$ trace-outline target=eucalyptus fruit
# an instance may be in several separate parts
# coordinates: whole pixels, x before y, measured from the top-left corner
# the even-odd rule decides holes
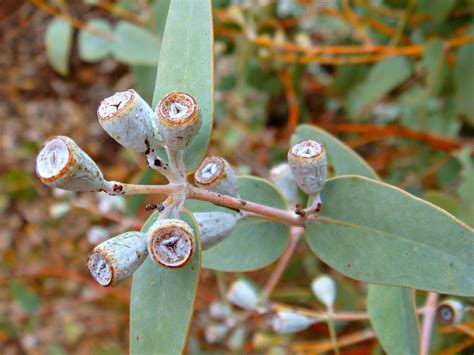
[[[212,156],[204,159],[203,161],[194,174],[194,178],[197,186],[201,187],[207,190],[235,197],[239,197],[239,189],[237,180],[234,171],[228,162],[221,157],[216,156]]]

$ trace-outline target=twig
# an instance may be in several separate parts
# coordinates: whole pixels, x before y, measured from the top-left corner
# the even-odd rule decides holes
[[[252,212],[275,221],[284,222],[291,225],[300,226],[305,225],[308,219],[297,215],[293,212],[279,209],[256,203],[209,191],[189,185],[188,186],[187,198],[206,201],[240,211],[241,210]]]
[[[432,330],[433,323],[435,318],[437,301],[438,301],[438,294],[433,292],[428,293],[426,302],[424,308],[425,308],[421,334],[421,340],[420,355],[428,355],[430,346]]]
[[[289,71],[288,69],[283,69],[277,72],[283,84],[285,91],[287,101],[288,105],[288,115],[287,128],[285,134],[288,137],[293,133],[298,123],[300,112],[298,101]]]
[[[297,342],[290,346],[291,353],[304,354],[304,353],[313,354],[323,353],[331,350],[334,348],[332,342],[329,340],[325,340],[323,341],[319,341]],[[340,337],[338,344],[340,348],[348,346],[372,339],[376,337],[375,332],[370,329],[365,329],[365,330],[344,336]]]
[[[367,46],[371,46],[373,45],[372,41],[365,30],[364,29],[359,21],[359,20],[355,13],[353,12],[348,0],[341,0],[341,3],[345,13],[347,17],[351,23],[354,28],[357,35],[362,42]]]
[[[261,299],[264,303],[268,298],[273,290],[275,288],[288,264],[296,248],[299,239],[304,232],[304,229],[300,227],[292,227],[290,231],[291,234],[289,243],[287,248],[284,253],[279,260],[276,266],[267,282],[263,288]]]

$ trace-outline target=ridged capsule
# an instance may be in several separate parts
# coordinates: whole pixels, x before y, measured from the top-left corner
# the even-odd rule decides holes
[[[158,129],[163,141],[166,146],[172,150],[178,151],[187,147],[192,141],[199,131],[201,126],[201,121],[199,109],[197,102],[191,95],[181,92],[172,92],[163,97],[156,107],[156,114],[158,121]]]
[[[242,278],[234,282],[231,286],[226,296],[227,300],[231,303],[244,309],[249,310],[256,310],[258,307],[258,302],[259,296],[257,290],[251,282],[247,280]]]
[[[184,266],[192,257],[194,250],[194,234],[192,228],[184,221],[177,219],[164,219],[156,222],[149,231],[147,240],[149,255],[154,262],[168,268],[179,268]]]
[[[463,303],[455,299],[446,299],[438,305],[436,313],[439,323],[445,325],[449,325],[458,324],[462,322],[464,317],[464,307]]]
[[[99,284],[103,286],[109,286],[115,284],[132,275],[144,261],[147,255],[147,245],[146,234],[139,232],[126,232],[117,236],[107,240],[96,246],[90,254],[87,263],[90,273]]]
[[[113,95],[102,100],[97,110],[97,114],[99,122],[103,129],[113,138],[123,146],[133,151],[147,154],[153,149],[162,146],[155,122],[155,115],[152,109],[138,93],[132,89],[122,92],[118,92]]]
[[[289,202],[290,206],[295,206],[298,201],[298,189],[295,178],[288,163],[282,163],[270,169],[270,179],[275,185],[279,187],[282,192]]]
[[[336,297],[336,285],[333,279],[325,274],[314,279],[311,284],[311,288],[316,298],[328,308],[332,308],[334,305]]]
[[[199,227],[200,231],[202,249],[206,250],[214,246],[229,236],[239,219],[234,214],[222,212],[197,212],[193,214]]]
[[[212,156],[204,159],[203,161],[194,174],[196,185],[207,190],[235,197],[239,197],[239,192],[238,181],[232,168],[228,162],[221,157],[216,156]]]
[[[283,334],[289,334],[299,332],[307,329],[310,325],[314,323],[311,319],[303,315],[294,312],[288,311],[278,311],[273,317],[271,322],[272,328],[276,333]]]
[[[36,157],[36,173],[42,182],[48,186],[67,190],[80,192],[89,191],[95,191],[107,188],[107,183],[104,179],[103,174],[93,160],[70,138],[63,136],[57,136],[47,140]]]
[[[325,151],[323,145],[316,141],[312,140],[307,140],[296,144],[288,151],[288,161],[292,172],[299,187],[307,194],[311,196],[316,196],[322,190],[326,180],[327,172],[327,160]]]

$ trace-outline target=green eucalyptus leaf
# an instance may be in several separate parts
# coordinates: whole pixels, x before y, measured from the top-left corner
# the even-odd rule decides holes
[[[360,175],[372,178],[378,178],[376,172],[353,150],[331,134],[317,127],[308,125],[300,125],[291,138],[291,143],[292,145],[302,141],[311,139],[319,141],[325,148],[328,159],[328,164],[333,167],[335,175],[344,175],[353,174]]]
[[[160,50],[160,42],[158,36],[157,36],[143,28],[126,21],[121,21],[116,25],[114,33],[115,41],[113,42],[112,51],[114,57],[119,61],[126,64],[139,65],[156,65],[158,61]]]
[[[470,44],[459,48],[457,55],[455,70],[456,98],[457,112],[465,117],[472,127],[474,124],[474,102],[473,98],[474,88],[474,44]]]
[[[425,83],[428,93],[432,95],[438,95],[448,75],[448,65],[445,54],[443,41],[439,40],[432,40],[427,43],[424,49],[423,64],[426,75]]]
[[[173,0],[170,5],[160,53],[153,103],[154,107],[162,97],[173,91],[183,91],[195,97],[199,106],[202,122],[202,127],[190,146],[185,149],[184,156],[186,164],[190,172],[194,171],[202,161],[209,141],[213,118],[213,100],[214,90],[213,67],[213,42],[212,9],[210,0],[196,1],[185,1]]]
[[[406,353],[402,351],[391,351],[396,349],[391,339],[391,335],[396,335],[394,342],[401,345],[408,344],[413,344],[413,334],[418,334],[417,322],[408,321],[406,320],[416,319],[415,311],[412,303],[406,301],[413,298],[413,291],[406,288],[394,287],[369,284],[368,289],[369,296],[368,301],[369,314],[373,326],[387,353]],[[355,174],[375,179],[379,179],[378,175],[374,171],[357,153],[338,139],[325,131],[313,126],[304,125],[297,128],[296,132],[292,138],[292,144],[302,140],[315,139],[323,143],[325,147],[328,160],[332,163],[336,175],[347,174]],[[391,316],[386,316],[385,310],[389,310],[395,315]]]
[[[168,269],[157,265],[149,257],[144,263],[134,274],[132,290],[131,309],[130,354],[176,354],[183,353],[186,343],[192,316],[199,276],[201,254],[198,227],[191,213],[185,211],[180,218],[185,221],[193,228],[195,235],[195,243],[196,249],[192,258],[184,267],[177,269]],[[155,212],[144,225],[141,231],[147,231],[159,215]]]
[[[287,225],[261,218],[253,217],[247,217],[239,221],[231,234],[223,241],[203,253],[202,263],[204,268],[230,272],[241,272],[254,270],[262,268],[273,262],[281,256],[286,248],[289,238],[289,229]],[[288,208],[284,198],[275,186],[265,180],[249,176],[238,177],[240,197],[244,199],[282,209]],[[203,201],[187,201],[187,205],[193,212],[218,211],[230,211]]]
[[[366,78],[358,85],[352,89],[349,98],[349,110],[354,118],[359,118],[373,105],[379,100],[383,98],[394,89],[408,79],[412,74],[412,66],[409,60],[404,57],[393,57],[377,63],[371,68]]]
[[[306,228],[306,238],[313,252],[326,263],[338,271],[350,277],[371,283],[410,287],[418,289],[463,296],[474,296],[474,275],[472,271],[472,256],[474,252],[474,234],[472,229],[445,211],[402,190],[390,185],[360,176],[344,176],[329,180],[322,192],[324,207],[317,221]]]
[[[87,62],[97,62],[106,58],[111,52],[113,41],[98,35],[94,31],[107,35],[113,38],[112,27],[108,21],[103,19],[93,19],[87,22],[85,29],[81,30],[79,34],[78,43],[79,55],[81,59]]]
[[[368,293],[368,311],[372,325],[377,330],[378,339],[387,354],[397,354],[416,355],[419,351],[419,343],[418,320],[415,311],[414,290],[406,288],[374,285],[370,285]]]
[[[72,40],[73,34],[73,30],[69,22],[61,18],[55,18],[50,22],[46,31],[46,50],[48,59],[51,65],[56,72],[64,76],[68,75],[69,69],[69,62],[71,51]]]

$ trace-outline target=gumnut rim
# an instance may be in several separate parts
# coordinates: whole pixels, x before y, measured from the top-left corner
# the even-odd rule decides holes
[[[36,161],[36,174],[44,184],[45,183],[51,182],[60,178],[67,172],[74,162],[74,155],[66,139],[61,136],[57,136],[51,138],[46,141],[37,156]]]
[[[121,92],[117,92],[111,96],[106,98],[102,100],[97,110],[97,116],[102,120],[107,120],[115,116],[122,111],[132,103],[136,98],[136,93],[133,89],[129,89],[129,90]]]
[[[198,106],[196,100],[191,95],[181,92],[172,92],[162,98],[157,107],[157,113],[160,120],[164,124],[173,126],[177,125],[179,126],[195,122],[198,117]]]
[[[180,220],[166,220],[150,232],[150,235],[148,243],[148,247],[150,256],[156,263],[168,268],[180,268],[186,265],[192,257],[194,252],[194,243],[193,232],[188,224]]]
[[[308,140],[297,143],[293,146],[290,151],[292,156],[297,159],[314,160],[325,154],[324,153],[324,149],[323,145],[316,141],[312,140]]]
[[[98,250],[93,250],[90,254],[88,258],[87,265],[91,275],[100,285],[105,287],[113,284],[115,275],[115,271],[113,265],[106,254]]]
[[[225,170],[225,163],[223,159],[216,156],[206,157],[199,167],[196,171],[194,177],[197,184],[204,185],[209,185],[219,179],[223,174]]]

